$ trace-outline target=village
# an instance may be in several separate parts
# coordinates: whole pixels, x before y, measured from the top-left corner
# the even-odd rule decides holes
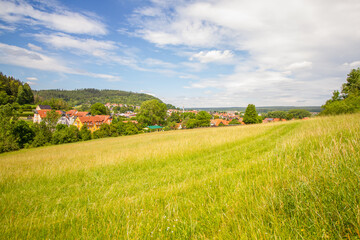
[[[79,129],[86,125],[87,129],[91,131],[92,133],[100,129],[101,125],[106,124],[110,125],[114,117],[118,117],[122,118],[124,123],[130,122],[138,125],[136,118],[138,110],[140,110],[140,106],[128,106],[125,104],[107,103],[104,105],[110,113],[109,115],[96,115],[92,116],[90,112],[83,111],[79,111],[75,109],[67,111],[59,110],[55,110],[59,116],[57,124],[63,124],[69,126],[73,125]],[[244,112],[236,111],[229,111],[225,112],[208,112],[211,116],[209,127],[214,127],[236,125],[246,125],[243,121]],[[34,111],[34,115],[32,119],[33,123],[41,123],[52,109],[49,105],[38,105]],[[189,113],[196,116],[200,111],[196,110],[174,109],[167,109],[167,118],[174,114],[180,114]],[[265,117],[262,121],[262,123],[266,123],[284,121],[288,121],[284,118]],[[187,128],[181,119],[180,121],[170,129],[183,129]],[[115,108],[129,107],[135,110],[131,111],[121,112],[115,111]],[[152,129],[161,130],[165,126],[157,125],[155,126],[146,126],[145,130]],[[308,117],[304,117],[303,119],[308,119]]]

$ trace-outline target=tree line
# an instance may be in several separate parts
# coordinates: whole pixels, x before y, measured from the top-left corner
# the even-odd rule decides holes
[[[2,127],[0,129],[0,153],[12,151],[24,148],[28,148],[75,142],[106,137],[112,137],[137,134],[142,130],[142,125],[133,123],[127,119],[119,118],[114,118],[111,124],[102,124],[99,130],[92,132],[86,128],[88,127],[85,124],[80,130],[75,126],[71,125],[57,124],[60,116],[55,110],[49,111],[46,116],[40,124],[36,123],[28,122],[19,119],[19,114],[13,104],[0,105],[0,123]]]
[[[68,103],[70,106],[87,105],[91,105],[97,102],[103,103],[104,104],[108,102],[113,103],[120,103],[130,105],[139,105],[143,102],[149,100],[156,99],[161,102],[159,99],[150,95],[142,93],[137,93],[125,91],[117,90],[109,90],[107,89],[101,90],[89,88],[84,89],[68,90],[55,89],[51,90],[34,90],[35,99],[35,103],[43,103],[44,101],[48,101],[52,99],[61,99]]]
[[[11,103],[26,104],[30,104],[34,102],[34,96],[30,87],[28,83],[23,83],[19,80],[18,80],[13,77],[4,75],[4,74],[0,72],[0,105]]]
[[[341,91],[335,90],[331,99],[327,100],[325,104],[322,106],[323,110],[319,115],[333,115],[353,113],[360,111],[360,68],[352,69],[350,73],[347,76],[346,82],[342,86]]]

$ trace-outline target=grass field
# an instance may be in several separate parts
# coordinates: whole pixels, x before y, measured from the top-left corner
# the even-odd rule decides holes
[[[360,114],[281,123],[175,131],[96,140],[78,143],[24,150],[0,155],[0,238],[7,239],[212,239],[360,239]]]

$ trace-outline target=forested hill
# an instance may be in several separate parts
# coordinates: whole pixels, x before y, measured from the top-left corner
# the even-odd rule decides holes
[[[87,89],[65,90],[56,89],[52,90],[34,90],[35,101],[40,102],[45,100],[49,100],[53,98],[60,98],[64,100],[74,106],[84,104],[92,104],[97,102],[106,103],[118,103],[134,105],[141,105],[142,102],[149,100],[156,99],[161,102],[161,100],[157,98],[147,94],[130,92],[118,90],[105,90],[91,89]]]

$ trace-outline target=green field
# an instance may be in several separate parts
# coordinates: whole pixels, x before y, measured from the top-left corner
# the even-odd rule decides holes
[[[281,123],[164,132],[95,140],[78,143],[24,150],[0,155],[0,239],[12,239],[339,239],[343,238],[360,239],[360,115],[347,115]]]

